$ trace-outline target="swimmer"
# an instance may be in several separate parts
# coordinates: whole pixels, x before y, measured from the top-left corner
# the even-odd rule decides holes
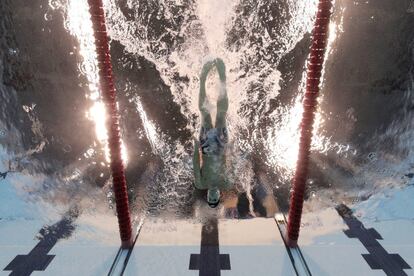
[[[195,180],[195,188],[202,190],[207,190],[207,201],[210,207],[214,208],[220,203],[220,191],[230,189],[232,185],[226,176],[225,167],[226,160],[225,151],[225,146],[228,141],[228,137],[226,125],[226,116],[228,108],[228,100],[226,88],[226,82],[225,63],[219,58],[206,62],[203,67],[200,78],[199,105],[201,116],[201,127],[199,141],[195,141],[193,161]],[[205,85],[208,74],[213,67],[217,68],[221,84],[221,90],[217,102],[217,113],[214,127],[211,116],[206,105],[206,89]]]

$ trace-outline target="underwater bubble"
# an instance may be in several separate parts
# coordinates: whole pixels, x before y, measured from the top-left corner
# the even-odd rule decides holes
[[[87,62],[83,62],[78,66],[81,73],[85,75],[89,75],[92,72],[96,72],[97,68],[94,63]]]
[[[27,113],[30,112],[30,107],[29,107],[25,105],[22,106],[23,110]]]
[[[58,0],[49,0],[49,7],[54,10],[60,8],[62,5],[62,3]]]
[[[66,145],[63,147],[63,151],[66,153],[68,153],[72,151],[72,147],[70,145]]]
[[[377,156],[376,153],[372,152],[368,154],[368,159],[372,161],[375,161]]]
[[[64,29],[69,32],[71,30],[70,21],[65,21],[63,25],[64,25]]]
[[[15,56],[19,54],[19,50],[17,49],[11,48],[10,47],[8,52],[10,56]]]
[[[45,21],[51,21],[53,18],[52,14],[48,12],[44,14],[44,17]]]
[[[410,5],[407,10],[408,13],[414,13],[414,3],[413,0],[410,4]]]

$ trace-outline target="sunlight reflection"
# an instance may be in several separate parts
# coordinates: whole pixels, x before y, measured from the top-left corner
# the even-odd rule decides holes
[[[269,151],[268,159],[270,164],[284,169],[286,174],[284,178],[288,180],[292,177],[295,169],[299,150],[300,130],[300,124],[302,119],[303,107],[302,102],[306,84],[306,65],[302,75],[302,80],[299,89],[300,92],[296,98],[292,107],[282,107],[275,111],[274,115],[278,114],[282,115],[273,128],[268,134],[266,138]],[[338,147],[338,151],[347,151],[350,145],[342,145],[330,142],[330,137],[327,137],[322,134],[324,121],[320,108],[318,108],[315,118],[313,136],[311,150],[325,153],[330,149]],[[330,34],[328,40],[328,48],[326,53],[325,64],[330,55],[332,47],[338,36],[338,33],[342,31],[342,27],[343,19],[341,14],[341,19],[339,23],[332,20],[330,24]],[[324,95],[323,91],[325,70],[322,71],[321,93],[318,99],[319,107]],[[315,13],[317,2],[313,1]],[[297,24],[302,24],[305,22],[300,22]]]
[[[85,96],[94,102],[91,108],[86,113],[87,118],[93,121],[95,125],[95,131],[97,139],[105,151],[106,160],[108,163],[110,159],[107,141],[108,138],[106,126],[106,112],[105,107],[100,98],[99,83],[98,68],[92,24],[90,18],[89,7],[86,0],[69,0],[65,2],[59,2],[55,0],[49,0],[49,6],[54,9],[66,7],[66,16],[65,27],[69,32],[69,33],[77,38],[79,45],[79,49],[77,49],[82,60],[79,64],[79,70],[83,76],[87,78],[89,93]],[[127,150],[123,142],[121,141],[122,158],[125,164],[127,163]]]

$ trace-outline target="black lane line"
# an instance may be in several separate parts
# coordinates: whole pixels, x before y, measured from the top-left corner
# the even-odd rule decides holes
[[[220,254],[219,247],[219,241],[218,222],[217,218],[211,218],[203,224],[201,236],[201,245],[200,254],[191,254],[189,268],[191,270],[199,270],[199,276],[221,276],[221,270],[231,270],[230,259],[229,254]]]
[[[45,226],[39,231],[40,241],[27,255],[18,255],[7,265],[4,271],[13,271],[8,275],[13,276],[27,276],[36,271],[45,271],[55,256],[56,255],[48,255],[48,253],[60,239],[69,238],[75,229],[74,220],[78,217],[79,213],[78,211],[74,210],[65,215],[62,220],[50,226]]]
[[[366,229],[362,222],[357,219],[350,208],[343,204],[336,207],[337,212],[343,219],[350,229],[343,232],[350,238],[358,238],[370,254],[362,254],[362,256],[368,264],[372,270],[383,270],[388,275],[396,276],[403,275],[407,275],[402,269],[412,269],[399,254],[391,254],[387,252],[377,240],[381,240],[383,239],[379,233],[373,228]]]
[[[127,252],[128,250],[127,255],[122,265],[122,269],[120,274],[119,276],[125,275],[124,274],[130,258],[135,247],[135,245],[138,239],[138,237],[142,228],[142,224],[137,231],[136,235],[134,239],[132,247],[129,249],[123,249],[121,246],[115,258],[113,263],[107,276],[111,276],[114,275],[116,266],[120,260],[121,254],[123,252],[126,250]]]
[[[290,248],[286,242],[285,237],[285,236],[287,229],[287,220],[284,214],[283,217],[283,221],[279,221],[279,220],[275,218],[275,219],[278,229],[283,241],[291,263],[296,275],[300,275],[297,266],[302,265],[304,270],[307,274],[308,275],[312,276],[312,274],[299,246],[298,246],[294,248]],[[295,261],[295,257],[293,256],[292,251],[296,251],[299,255],[300,260]]]

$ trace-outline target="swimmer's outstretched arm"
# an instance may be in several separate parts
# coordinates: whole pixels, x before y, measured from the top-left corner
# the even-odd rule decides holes
[[[228,108],[228,98],[226,88],[226,70],[225,65],[222,59],[219,58],[206,62],[203,67],[200,77],[199,107],[202,118],[202,126],[206,128],[212,128],[212,121],[211,116],[209,112],[206,107],[206,89],[205,85],[207,77],[211,69],[215,66],[217,69],[221,83],[221,89],[219,97],[217,103],[217,112],[215,126],[217,128],[226,128],[226,115]]]
[[[215,61],[221,83],[221,89],[219,97],[217,101],[217,112],[215,126],[217,128],[226,128],[226,116],[229,104],[228,99],[226,87],[226,70],[225,65],[222,59],[218,58]]]
[[[201,189],[203,189],[201,181],[201,177],[199,153],[199,142],[195,140],[194,143],[194,147],[193,164],[193,168],[195,180],[195,184],[196,188]]]
[[[212,121],[211,116],[207,108],[206,103],[207,105],[206,92],[206,87],[205,87],[207,76],[210,71],[213,67],[214,65],[214,61],[209,61],[204,64],[200,77],[200,81],[199,102],[199,109],[201,113],[202,121],[201,123],[203,127],[208,129],[213,127],[212,125]]]

